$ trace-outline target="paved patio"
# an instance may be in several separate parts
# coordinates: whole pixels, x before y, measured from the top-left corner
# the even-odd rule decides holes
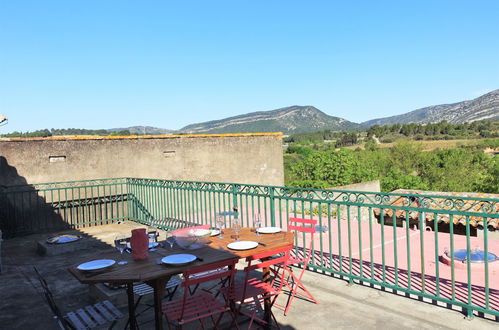
[[[403,328],[424,329],[496,329],[498,325],[497,320],[489,320],[478,317],[468,321],[461,312],[440,306],[361,285],[348,286],[347,281],[308,271],[305,275],[305,284],[320,302],[319,306],[303,300],[295,300],[288,316],[284,316],[281,310],[274,306],[274,311],[280,324],[283,329],[344,329],[370,328],[397,329]],[[85,236],[89,244],[80,250],[52,256],[39,256],[36,251],[36,242],[47,238],[50,234],[40,234],[6,240],[2,245],[4,265],[3,271],[0,275],[0,329],[56,329],[52,314],[44,300],[33,271],[33,266],[37,267],[47,280],[54,294],[60,308],[64,311],[74,310],[93,301],[89,293],[89,286],[81,284],[66,271],[67,267],[87,256],[91,257],[97,249],[110,249],[114,237],[119,233],[128,234],[132,228],[141,226],[132,222],[125,222],[121,224],[84,228],[77,232]],[[152,309],[149,314],[145,313],[138,322],[143,322],[153,318]],[[153,322],[142,325],[140,329],[153,329]],[[123,329],[126,318],[114,328]],[[121,306],[122,311],[126,314],[126,306]],[[282,296],[281,303],[287,298]]]

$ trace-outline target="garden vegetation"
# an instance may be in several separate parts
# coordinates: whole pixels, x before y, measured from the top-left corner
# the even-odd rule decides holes
[[[381,136],[378,129],[374,129],[365,140],[363,147],[352,150],[344,148],[338,148],[338,144],[333,141],[327,142],[310,140],[295,142],[290,141],[285,154],[285,173],[286,185],[291,186],[311,188],[327,188],[379,179],[381,183],[382,191],[388,192],[397,189],[415,189],[448,192],[478,192],[499,193],[499,155],[492,153],[485,153],[483,149],[499,150],[499,138],[477,140],[477,144],[442,150],[422,151],[423,146],[410,140],[400,140],[391,148],[380,148],[369,136],[374,135],[373,131]],[[490,129],[495,123],[485,129],[492,135],[497,133]],[[480,134],[475,129],[473,136]],[[469,132],[469,124],[464,124]],[[391,132],[392,128],[388,127],[387,131]],[[341,135],[338,135],[340,141],[342,141]]]

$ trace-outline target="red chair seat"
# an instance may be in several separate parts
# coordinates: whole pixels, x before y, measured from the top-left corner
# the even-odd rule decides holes
[[[201,292],[201,293],[188,297],[185,303],[183,316],[181,315],[182,311],[182,305],[177,301],[170,301],[162,304],[162,310],[169,320],[176,320],[182,323],[191,321],[191,315],[193,319],[198,319],[201,317],[212,315],[216,313],[225,312],[227,309],[225,303],[218,300],[211,295],[205,292]]]
[[[264,320],[256,315],[261,302],[267,299],[270,304],[269,308],[274,304],[275,300],[282,291],[282,280],[278,287],[274,287],[274,280],[271,280],[265,276],[261,279],[250,277],[250,273],[259,269],[271,269],[278,266],[287,267],[285,264],[289,257],[291,246],[285,246],[269,251],[262,252],[245,258],[248,263],[244,270],[245,277],[244,282],[237,285],[233,285],[232,288],[223,288],[221,291],[225,299],[240,303],[235,311],[235,315],[243,314],[250,317],[248,328],[250,330],[254,320],[269,327],[274,323],[279,329],[279,325],[271,309],[269,309],[271,319]],[[252,307],[249,313],[241,309],[247,309],[248,307]],[[273,257],[277,255],[281,255],[278,257]],[[230,329],[234,323],[229,326]]]
[[[214,329],[217,327],[225,312],[230,312],[234,321],[236,317],[230,308],[230,304],[228,300],[221,301],[217,299],[213,292],[203,291],[197,294],[193,294],[191,288],[195,286],[215,280],[227,279],[229,287],[233,285],[233,277],[235,273],[235,265],[238,259],[235,257],[231,259],[217,262],[207,265],[200,265],[183,271],[184,280],[182,284],[184,289],[183,297],[173,301],[162,303],[162,312],[166,317],[169,324],[174,324],[178,327],[190,322],[197,320],[204,329],[203,319],[208,318],[212,321]],[[205,273],[205,276],[193,276],[193,274]],[[224,271],[211,272],[211,270],[223,269]],[[212,316],[218,316],[216,319]]]

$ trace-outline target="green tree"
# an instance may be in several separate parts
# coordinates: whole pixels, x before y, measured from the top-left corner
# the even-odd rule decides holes
[[[377,149],[377,145],[375,141],[371,138],[365,142],[364,147],[366,150],[373,151]]]
[[[423,164],[422,175],[429,184],[429,189],[434,191],[465,192],[479,191],[483,185],[484,182],[490,175],[487,169],[492,165],[490,157],[479,150],[461,149],[448,149],[435,152],[428,154],[432,156]]]
[[[370,180],[374,178],[376,173],[372,170],[373,166],[368,166],[360,161],[359,157],[356,157],[356,151],[342,149],[338,151],[315,152],[304,159],[290,166],[291,181],[289,185],[313,188],[327,188],[354,183]]]
[[[486,174],[482,180],[480,184],[478,184],[477,190],[482,192],[489,193],[495,193],[495,194],[499,193],[499,161],[498,156],[494,156],[491,160]]]

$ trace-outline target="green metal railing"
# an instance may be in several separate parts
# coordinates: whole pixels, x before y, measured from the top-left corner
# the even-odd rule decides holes
[[[49,218],[37,224],[22,216],[22,209],[36,211],[45,210],[42,206],[33,207],[29,198],[17,195],[28,194],[57,216],[58,223],[77,228],[82,226],[99,225],[127,219],[169,230],[199,224],[215,225],[215,221],[221,213],[229,227],[231,217],[237,217],[244,226],[251,226],[255,215],[259,213],[265,225],[286,228],[289,217],[299,217],[318,220],[318,230],[312,246],[313,257],[307,267],[342,277],[352,283],[366,284],[462,307],[470,318],[478,312],[499,317],[499,261],[485,260],[482,264],[470,262],[476,248],[499,255],[499,230],[499,199],[488,197],[464,197],[427,194],[403,194],[332,190],[314,190],[298,188],[222,183],[176,181],[152,179],[123,178],[115,179],[34,185],[28,189],[20,187],[0,190],[0,201],[14,203],[15,216],[5,222],[10,225],[15,224],[16,234],[44,228],[54,220]],[[300,234],[295,236],[295,254],[307,253],[310,237]],[[456,251],[465,249],[467,258],[460,262],[456,257]],[[0,221],[5,219],[0,211]]]
[[[127,210],[127,204],[126,179],[105,179],[103,180],[95,180],[47,183],[0,187],[0,226],[7,237],[58,230],[68,228],[79,228],[107,224],[119,220],[128,219]]]

